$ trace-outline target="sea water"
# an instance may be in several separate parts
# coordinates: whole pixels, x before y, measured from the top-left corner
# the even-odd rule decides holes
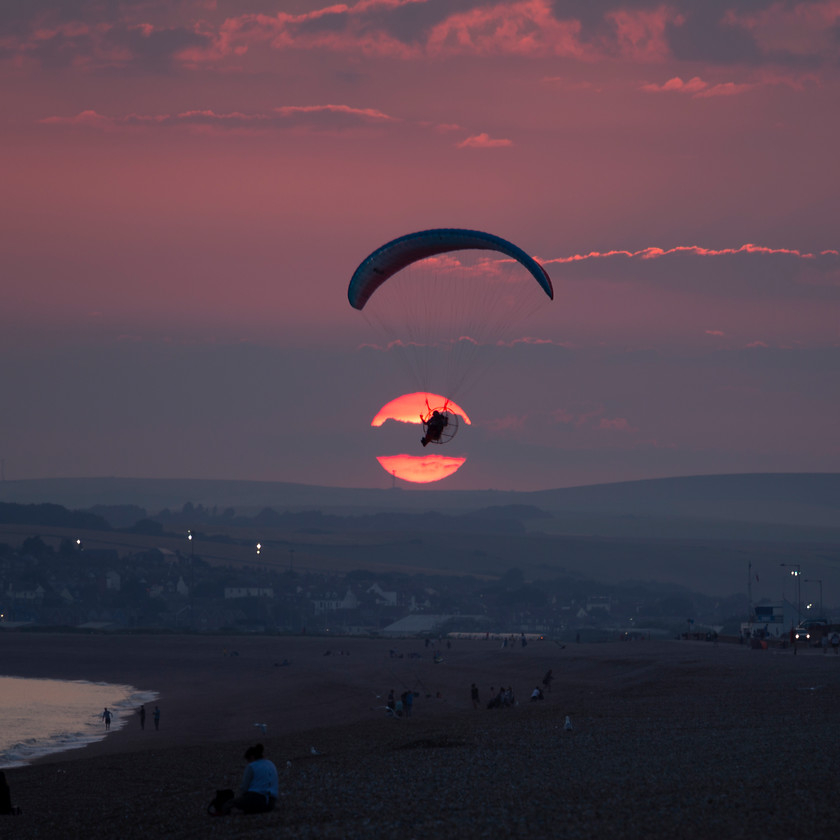
[[[132,717],[136,718],[139,705],[152,702],[159,696],[153,692],[139,690],[131,686],[81,681],[67,681],[0,676],[0,768],[17,767],[48,754],[79,748],[109,735],[101,716],[106,706],[112,713],[110,733],[125,726]]]

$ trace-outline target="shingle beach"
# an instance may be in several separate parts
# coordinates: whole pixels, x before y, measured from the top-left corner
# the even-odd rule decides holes
[[[455,640],[437,664],[422,640],[291,637],[88,636],[3,633],[1,674],[114,682],[159,692],[160,731],[134,717],[102,742],[5,771],[20,817],[0,817],[0,836],[26,838],[384,838],[683,838],[781,840],[834,837],[840,822],[840,656],[815,650],[753,650],[744,645],[673,640],[560,645],[548,640],[502,646],[495,640]],[[280,803],[272,814],[211,818],[205,810],[216,789],[238,786],[245,747],[261,741],[280,774]],[[412,718],[390,719],[382,708],[389,690],[415,692]],[[510,709],[486,709],[490,687],[513,686],[518,703]],[[555,679],[543,702],[529,702],[530,693],[550,667]],[[480,687],[481,709],[474,709],[469,696],[473,681]]]

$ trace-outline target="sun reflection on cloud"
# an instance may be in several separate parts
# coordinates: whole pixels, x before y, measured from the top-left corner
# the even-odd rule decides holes
[[[466,457],[453,457],[431,454],[420,456],[414,456],[406,454],[401,454],[390,456],[377,456],[378,463],[390,474],[402,480],[417,483],[429,483],[441,480],[455,473],[466,461]]]
[[[371,425],[377,427],[382,425],[388,420],[395,420],[400,422],[420,424],[420,415],[428,414],[430,408],[439,409],[445,405],[448,410],[459,415],[468,426],[471,422],[465,411],[454,402],[438,394],[423,392],[415,392],[398,397],[392,400],[382,407],[372,420]]]

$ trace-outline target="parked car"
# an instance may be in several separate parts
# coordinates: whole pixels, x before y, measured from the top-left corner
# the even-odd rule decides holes
[[[806,619],[801,622],[800,626],[809,630],[814,629],[824,628],[828,626],[828,620],[824,618],[816,618],[812,619]]]

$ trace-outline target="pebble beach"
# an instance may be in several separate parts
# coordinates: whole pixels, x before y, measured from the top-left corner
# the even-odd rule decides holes
[[[440,646],[440,663],[422,640],[297,637],[97,636],[3,633],[1,672],[7,675],[114,682],[159,693],[160,730],[135,718],[100,742],[5,771],[20,817],[0,817],[1,836],[25,838],[402,838],[754,838],[792,840],[833,836],[840,821],[840,657],[817,650],[753,650],[745,645],[674,640],[561,645],[547,639],[502,647],[497,640],[457,640]],[[271,814],[211,818],[205,810],[217,789],[238,787],[245,748],[260,741],[280,774],[280,801]],[[414,692],[412,717],[396,719],[384,713],[389,690]],[[486,709],[491,687],[512,686],[518,703],[511,708]],[[530,693],[550,667],[555,678],[543,701],[530,702]],[[481,708],[472,708],[471,683],[480,687]]]

